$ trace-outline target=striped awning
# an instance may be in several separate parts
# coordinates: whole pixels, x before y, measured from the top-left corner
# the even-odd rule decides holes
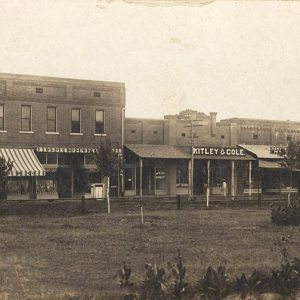
[[[7,161],[12,161],[13,163],[12,171],[10,172],[9,176],[45,176],[45,170],[34,153],[33,149],[18,149],[4,148],[0,148],[0,156],[3,157]]]

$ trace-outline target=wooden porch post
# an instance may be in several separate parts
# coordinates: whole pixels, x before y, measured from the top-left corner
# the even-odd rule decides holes
[[[142,177],[143,165],[143,161],[141,157],[140,160],[140,197],[141,199],[143,195],[142,194]]]
[[[231,192],[232,200],[234,200],[235,192],[235,177],[234,179],[235,173],[235,164],[234,160],[232,160],[231,165]]]
[[[252,185],[251,187],[252,183],[252,161],[249,161],[249,187],[248,191],[249,195],[249,199],[251,200],[252,192]]]
[[[208,160],[207,163],[207,178],[208,176],[207,183],[207,188],[206,193],[207,207],[209,207],[210,195],[210,180],[211,182],[210,177],[210,160]]]

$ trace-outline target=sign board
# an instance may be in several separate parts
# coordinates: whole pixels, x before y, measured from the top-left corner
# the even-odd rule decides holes
[[[95,153],[96,151],[96,149],[94,148],[80,147],[37,147],[36,150],[38,152],[43,152],[62,153],[74,153],[72,154],[79,153]],[[120,148],[114,148],[113,151],[120,154],[122,153],[122,149]]]
[[[286,153],[286,151],[287,147],[281,146],[271,146],[270,149],[270,154],[276,154],[282,156]]]
[[[234,147],[229,148],[211,147],[193,147],[193,155],[197,155],[214,156],[222,156],[235,157],[239,157],[246,156],[246,153],[244,149],[238,148],[232,148]]]
[[[166,176],[165,171],[156,171],[156,175],[155,173],[156,177],[155,175],[156,179],[165,179]]]

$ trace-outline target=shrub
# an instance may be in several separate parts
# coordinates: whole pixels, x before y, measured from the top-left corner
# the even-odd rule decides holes
[[[297,204],[295,204],[291,206],[280,206],[276,208],[272,209],[271,217],[272,223],[276,224],[277,225],[295,225],[299,226],[300,224],[300,206]]]

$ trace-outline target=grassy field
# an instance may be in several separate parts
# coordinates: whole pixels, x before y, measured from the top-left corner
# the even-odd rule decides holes
[[[300,248],[300,230],[296,227],[276,227],[271,224],[269,210],[225,210],[171,211],[145,213],[145,226],[140,226],[139,214],[89,214],[82,216],[56,217],[38,216],[0,216],[0,299],[67,299],[80,294],[80,299],[120,299],[122,292],[113,279],[114,275],[121,266],[124,260],[130,264],[133,271],[132,280],[137,283],[143,279],[145,263],[156,263],[163,265],[175,257],[178,247],[181,251],[187,268],[187,277],[189,282],[196,282],[203,274],[208,265],[215,267],[221,264],[227,266],[229,277],[242,272],[250,273],[253,269],[278,268],[281,258],[277,243],[282,236],[291,235],[290,254],[300,256],[296,251]]]

